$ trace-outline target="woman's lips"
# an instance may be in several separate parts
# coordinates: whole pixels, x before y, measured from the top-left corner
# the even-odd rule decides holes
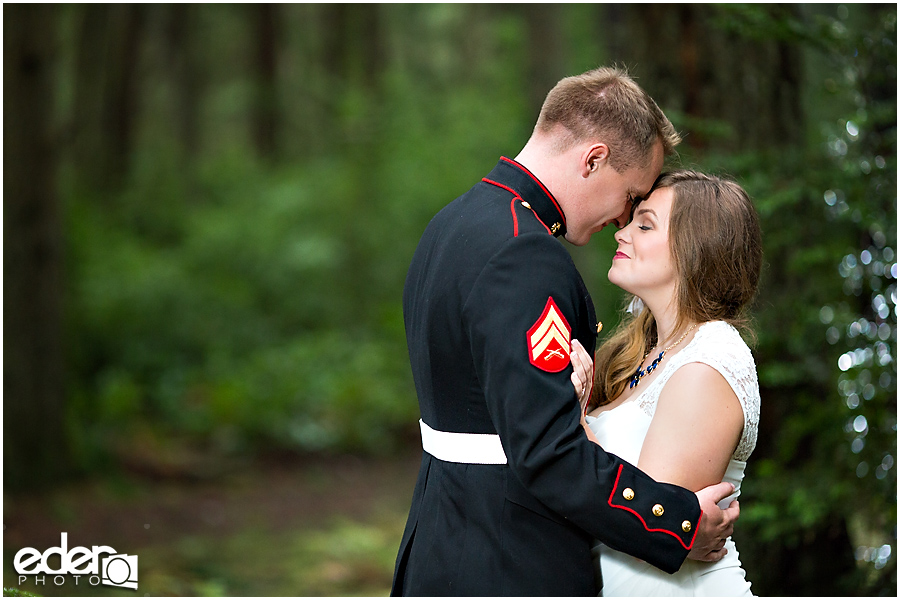
[[[613,258],[613,260],[618,259],[626,259],[630,258],[629,256],[624,253],[620,251],[617,251]]]

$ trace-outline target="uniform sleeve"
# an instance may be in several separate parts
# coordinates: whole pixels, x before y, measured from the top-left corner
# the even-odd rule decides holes
[[[483,387],[492,421],[499,435],[512,472],[526,490],[541,503],[611,547],[633,555],[671,574],[679,569],[693,543],[701,513],[695,494],[674,485],[657,483],[635,467],[606,452],[587,439],[580,422],[579,406],[569,379],[571,372],[567,354],[560,365],[556,343],[570,322],[575,323],[582,304],[577,284],[578,276],[570,257],[558,241],[546,234],[516,236],[501,248],[480,274],[464,306],[463,320],[472,348],[476,371]],[[547,316],[550,304],[562,319]]]

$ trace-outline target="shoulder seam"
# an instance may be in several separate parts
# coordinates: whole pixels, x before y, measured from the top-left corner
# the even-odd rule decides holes
[[[552,235],[552,231],[528,205],[528,207],[524,206],[524,202],[518,192],[507,186],[498,182],[491,180],[484,176],[481,181],[499,187],[507,191],[513,195],[513,203],[517,201],[533,215],[544,227],[547,231],[548,234]],[[518,236],[518,220],[514,210],[514,206],[511,203],[511,209],[514,222],[514,237]]]

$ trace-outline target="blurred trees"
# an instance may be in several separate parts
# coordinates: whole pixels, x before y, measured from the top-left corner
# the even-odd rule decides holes
[[[762,219],[767,263],[756,312],[759,341],[756,350],[763,400],[759,443],[751,462],[739,533],[743,561],[749,573],[767,574],[754,580],[754,592],[764,595],[858,593],[866,595],[896,588],[895,558],[896,476],[893,466],[896,449],[896,271],[891,272],[896,246],[896,10],[837,7],[835,12],[790,5],[768,6],[728,5],[712,11],[702,6],[644,5],[620,8],[628,32],[640,41],[622,49],[627,61],[635,60],[647,86],[661,82],[656,98],[687,135],[681,161],[734,176],[754,197]],[[654,61],[654,38],[663,46],[681,49]],[[857,570],[857,561],[866,561],[878,568]]]
[[[617,31],[620,60],[629,65],[634,64],[644,84],[658,88],[654,97],[667,112],[679,116],[690,136],[686,141],[692,150],[742,152],[801,144],[804,119],[801,108],[803,32],[799,5],[782,4],[766,8],[741,5],[714,9],[698,4],[667,5],[663,4],[633,5],[619,7],[622,26]],[[671,49],[660,53],[660,48]]]
[[[59,457],[68,457],[75,473],[115,466],[192,473],[208,464],[190,457],[238,458],[265,450],[386,452],[416,440],[417,407],[408,368],[400,302],[406,268],[422,229],[437,210],[485,174],[501,154],[514,155],[529,136],[544,94],[561,76],[616,62],[627,66],[685,134],[680,163],[736,177],[754,197],[763,222],[767,267],[756,312],[763,409],[759,446],[751,461],[738,534],[743,560],[759,595],[896,593],[896,7],[892,5],[326,5],[4,5],[5,463],[6,490],[57,481]],[[585,248],[570,248],[593,292],[601,320],[614,322],[621,294],[604,280],[613,241],[603,234]]]
[[[896,546],[896,471],[892,468],[896,447],[896,265],[896,11],[838,11],[833,15],[814,12],[774,23],[770,11],[737,6],[722,12],[727,28],[742,38],[776,34],[778,44],[792,44],[804,50],[801,143],[777,143],[756,153],[736,154],[718,163],[738,176],[755,198],[762,218],[767,263],[757,314],[760,341],[756,351],[763,397],[763,419],[752,478],[760,483],[751,487],[744,502],[743,522],[754,531],[745,547],[747,570],[768,573],[755,591],[764,595],[857,593],[870,596],[896,588],[893,551]],[[876,568],[856,569],[862,559]],[[789,95],[775,94],[778,105]]]
[[[63,426],[65,395],[63,364],[62,325],[64,292],[63,279],[61,204],[56,186],[56,170],[58,155],[52,117],[55,87],[52,75],[52,63],[55,50],[53,38],[41,35],[42,26],[53,18],[53,10],[45,5],[16,5],[5,8],[4,33],[4,89],[16,91],[6,96],[4,112],[4,347],[4,418],[4,477],[7,484],[30,486],[57,478],[66,468],[66,442]]]

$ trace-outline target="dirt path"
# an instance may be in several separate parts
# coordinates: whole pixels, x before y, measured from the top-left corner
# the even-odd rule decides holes
[[[167,548],[175,548],[186,539],[204,540],[207,555],[227,546],[230,540],[249,531],[260,537],[288,543],[278,536],[321,530],[340,520],[363,524],[388,517],[393,532],[407,511],[418,467],[419,451],[392,458],[360,458],[351,456],[311,459],[271,460],[247,467],[217,480],[193,482],[149,479],[135,476],[103,481],[90,481],[66,486],[49,494],[4,496],[4,586],[17,586],[11,563],[16,552],[25,546],[43,550],[60,544],[60,532],[68,532],[68,546],[109,545],[124,553],[150,553],[165,554]],[[56,595],[53,588],[35,589],[23,584],[22,588],[46,595]],[[237,595],[234,582],[222,592]],[[383,572],[376,578],[383,587]]]

